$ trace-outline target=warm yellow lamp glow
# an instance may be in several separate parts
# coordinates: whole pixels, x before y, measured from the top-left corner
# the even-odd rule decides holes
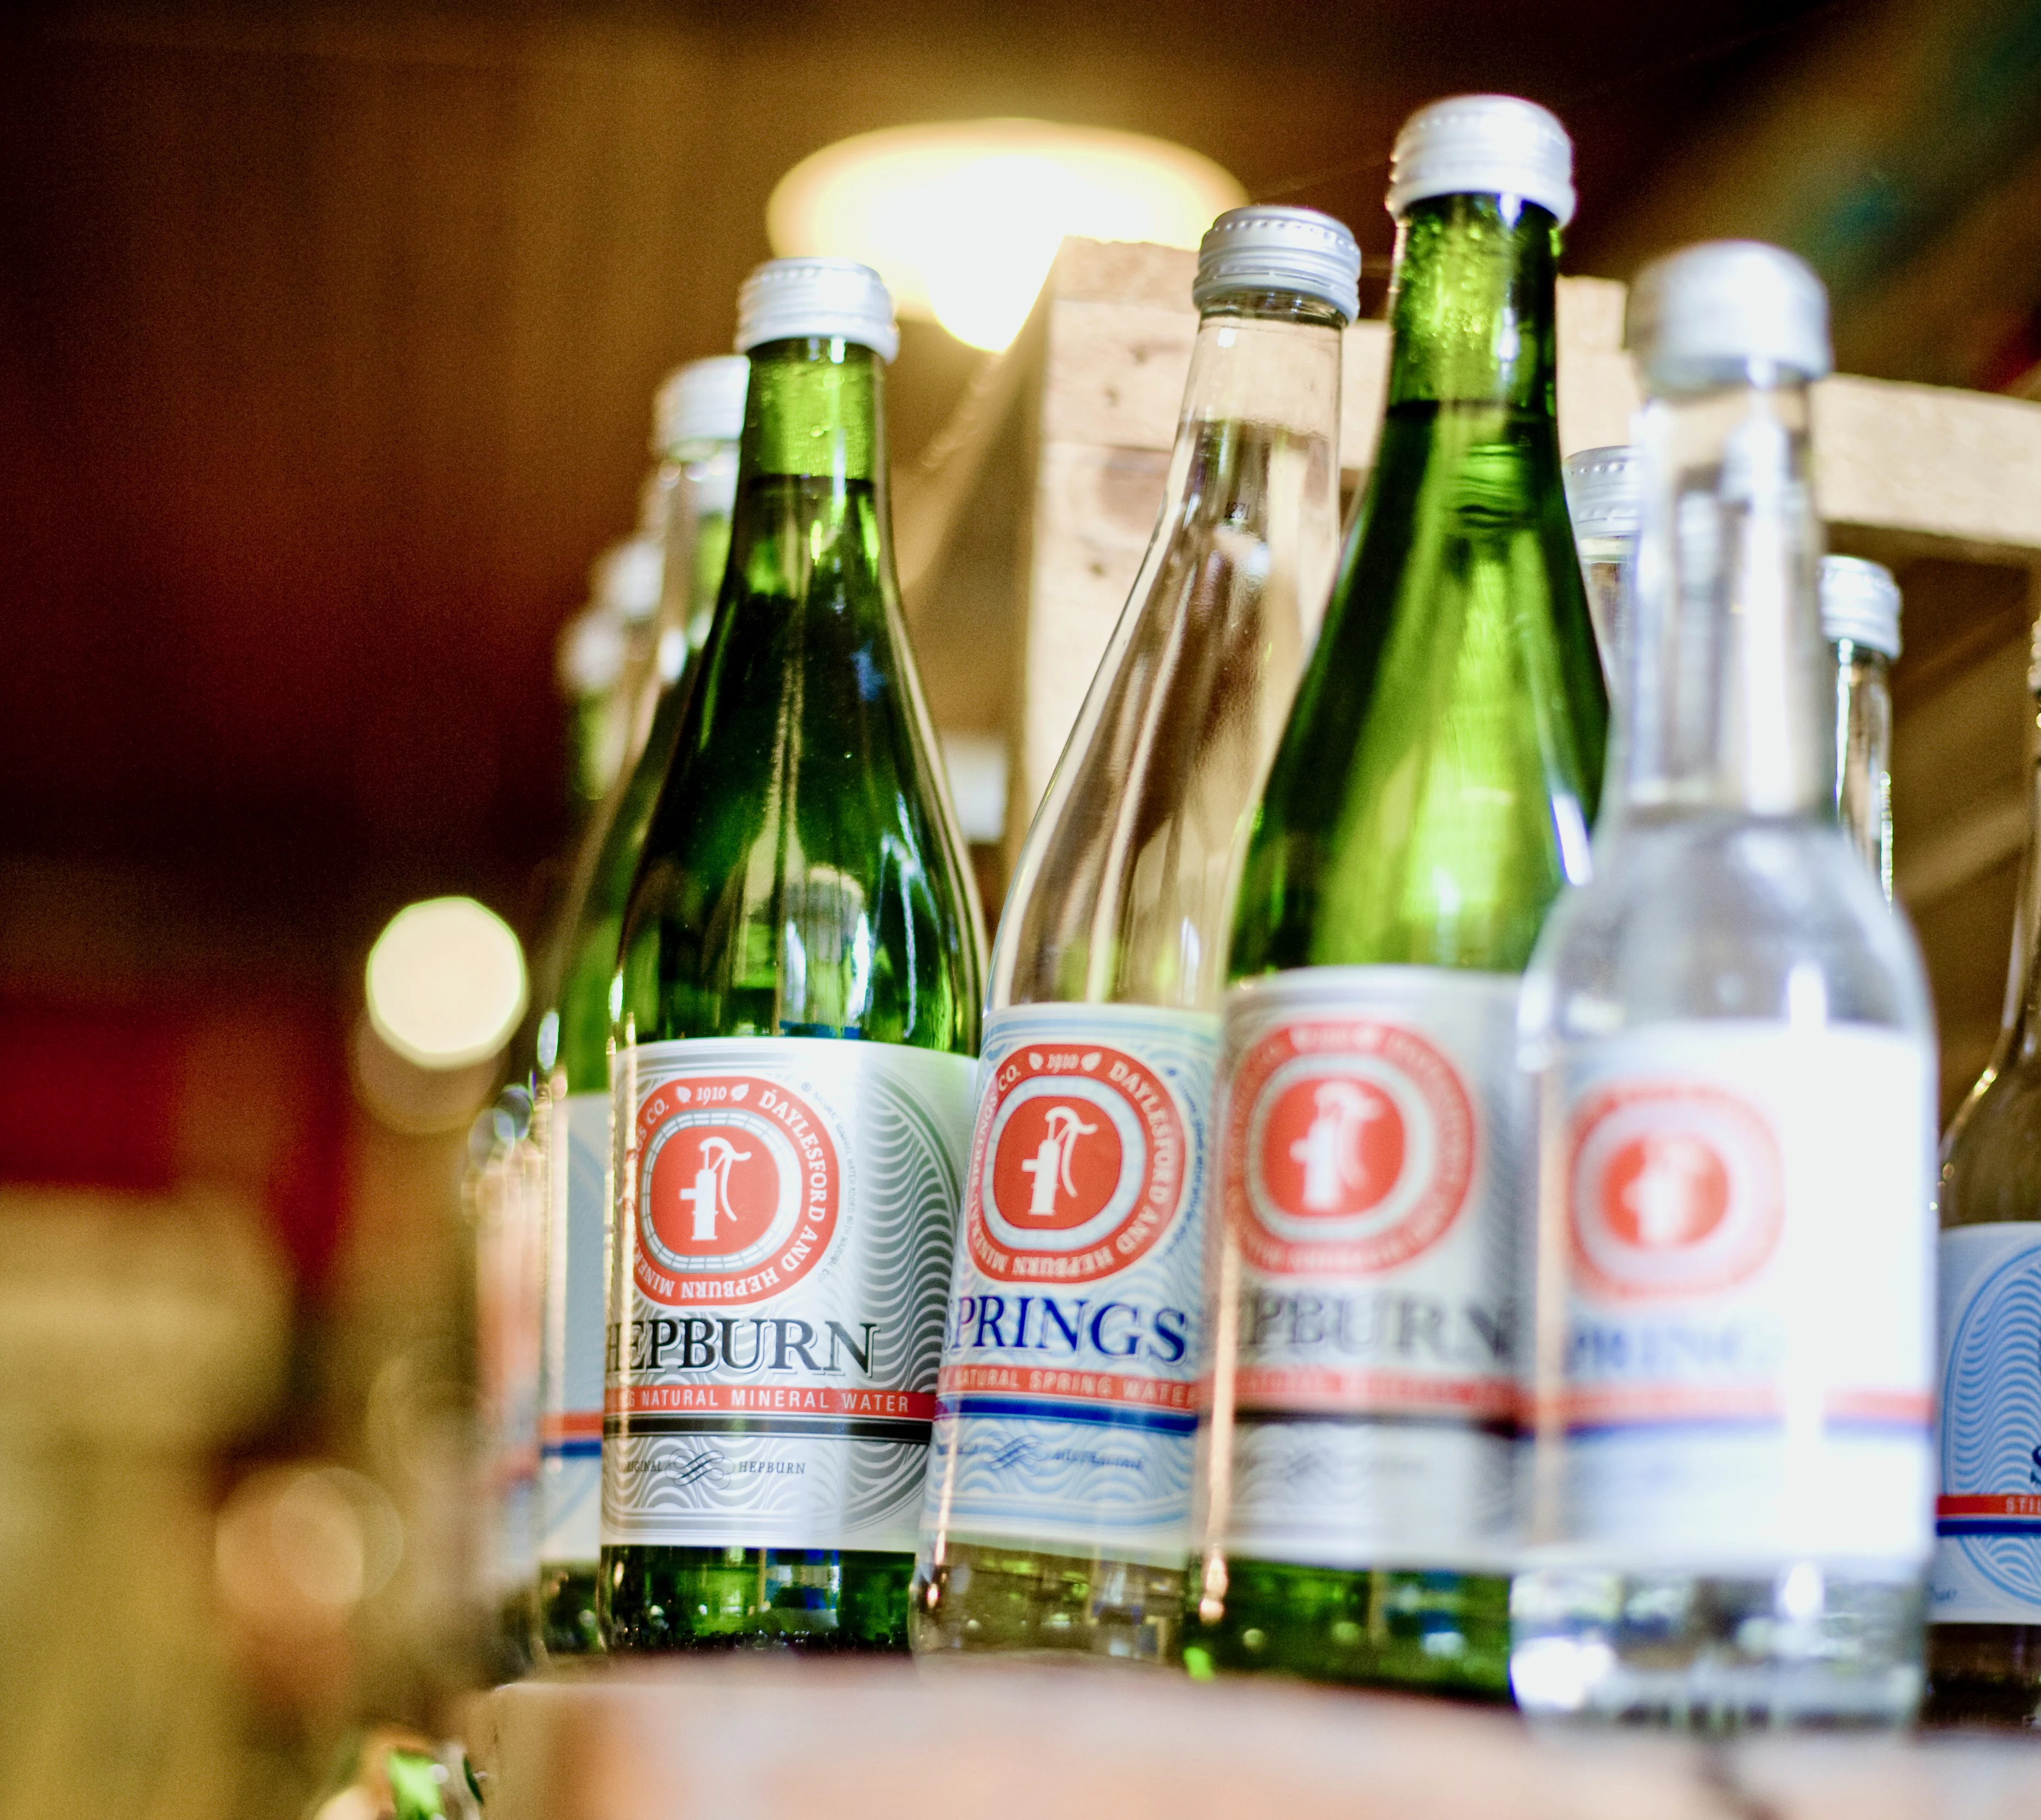
[[[399,912],[380,936],[368,956],[365,986],[368,1018],[377,1035],[397,1054],[422,1069],[446,1070],[466,1067],[494,1055],[513,1034],[527,1002],[527,979],[522,950],[514,933],[502,919],[471,898],[447,897],[414,903]]]
[[[937,320],[960,340],[990,351],[1005,347],[1025,320],[1061,241],[1066,235],[1194,247],[1215,216],[1246,200],[1238,181],[1213,162],[1181,146],[1138,135],[1019,118],[907,126],[868,133],[824,147],[793,168],[776,186],[768,204],[768,232],[776,254],[849,256],[874,266],[887,280],[900,315]]]

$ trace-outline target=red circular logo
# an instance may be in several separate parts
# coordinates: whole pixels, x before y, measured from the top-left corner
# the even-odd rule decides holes
[[[1476,1122],[1471,1101],[1451,1062],[1423,1038],[1401,1027],[1362,1018],[1288,1024],[1258,1040],[1239,1061],[1228,1090],[1224,1173],[1228,1217],[1248,1261],[1271,1273],[1371,1274],[1404,1264],[1436,1243],[1451,1227],[1467,1201],[1476,1156]]]
[[[754,1076],[692,1076],[664,1083],[646,1097],[637,1114],[634,1280],[642,1292],[664,1305],[742,1304],[781,1293],[816,1268],[835,1232],[840,1177],[836,1147],[826,1124],[810,1104],[780,1084]]]
[[[1188,1157],[1185,1121],[1168,1084],[1143,1063],[1115,1049],[1047,1044],[1018,1050],[1002,1060],[979,1109],[967,1197],[966,1238],[973,1262],[988,1276],[1001,1281],[1088,1282],[1123,1269],[1149,1252],[1168,1230],[1184,1200]]]
[[[1783,1223],[1783,1167],[1776,1139],[1760,1113],[1715,1087],[1671,1082],[1623,1084],[1591,1092],[1574,1112],[1570,1150],[1571,1240],[1577,1267],[1589,1287],[1623,1298],[1704,1295],[1731,1287],[1758,1271],[1775,1250]]]

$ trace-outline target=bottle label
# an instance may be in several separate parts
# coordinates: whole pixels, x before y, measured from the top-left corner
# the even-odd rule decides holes
[[[1929,1617],[1935,1623],[2041,1624],[2041,1223],[1974,1225],[1945,1231],[1940,1235],[1940,1381],[1936,1540],[1928,1585]]]
[[[1234,1361],[1213,1393],[1232,1402],[1227,1471],[1200,1470],[1200,1485],[1213,1504],[1200,1526],[1236,1556],[1333,1566],[1408,1566],[1468,1570],[1506,1567],[1513,1548],[1520,1245],[1528,1208],[1525,1089],[1513,1062],[1518,976],[1417,967],[1372,966],[1302,969],[1242,984],[1228,994],[1219,1177],[1227,1237],[1215,1292],[1220,1356]]]
[[[1204,1243],[1201,1220],[1207,1111],[1219,1032],[1217,1016],[1135,1005],[1052,1004],[1010,1008],[988,1021],[959,1246],[943,1352],[939,1412],[923,1525],[924,1540],[949,1536],[1101,1551],[1110,1558],[1181,1563],[1188,1543]]]
[[[1663,1024],[1574,1047],[1564,1059],[1547,1107],[1547,1261],[1567,1283],[1563,1320],[1543,1335],[1534,1521],[1541,1553],[1642,1571],[1762,1573],[1807,1558],[1905,1570],[1928,1556],[1932,1490],[1932,1057],[1925,1044],[1868,1027],[1711,1021]]]
[[[599,1555],[608,1178],[610,1135],[610,1097],[601,1092],[560,1096],[549,1106],[552,1204],[547,1253],[539,1561],[541,1570],[569,1565],[593,1566]]]
[[[609,1334],[603,1456],[603,1544],[913,1551],[932,1420],[956,1210],[961,1199],[976,1063],[968,1058],[864,1041],[774,1038],[697,1040],[639,1045],[619,1055],[613,1082],[620,1139],[615,1224],[616,1292]]]

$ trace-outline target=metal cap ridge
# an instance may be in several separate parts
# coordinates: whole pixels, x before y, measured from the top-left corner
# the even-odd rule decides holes
[[[1631,445],[1613,445],[1577,451],[1562,463],[1562,483],[1570,516],[1577,536],[1633,537],[1639,529],[1643,472],[1639,452]]]
[[[750,372],[750,361],[740,353],[691,361],[670,372],[654,395],[653,453],[670,457],[685,445],[698,442],[735,441],[741,438]]]
[[[1752,368],[1768,368],[1804,381],[1822,378],[1832,369],[1826,292],[1806,262],[1779,247],[1751,240],[1700,242],[1650,264],[1639,273],[1629,294],[1626,338],[1650,391],[1683,391],[1748,383]]]
[[[1819,570],[1819,601],[1822,634],[1831,643],[1845,639],[1895,660],[1901,653],[1900,622],[1902,597],[1892,573],[1883,565],[1862,559],[1829,554],[1822,559]]]
[[[1295,292],[1329,304],[1349,323],[1357,317],[1360,253],[1353,235],[1342,222],[1314,209],[1259,204],[1230,210],[1218,216],[1202,238],[1192,300],[1201,310],[1220,294],[1246,289]]]
[[[767,341],[804,338],[840,338],[869,348],[890,363],[898,353],[898,335],[890,292],[876,270],[846,258],[814,257],[771,260],[754,269],[739,290],[735,346],[741,355]]]
[[[1459,194],[1492,194],[1521,198],[1548,210],[1562,227],[1570,222],[1576,208],[1570,139],[1556,116],[1538,104],[1506,94],[1475,94],[1450,97],[1428,105],[1410,116],[1399,132],[1394,150],[1387,207],[1399,219],[1412,204],[1432,197]]]

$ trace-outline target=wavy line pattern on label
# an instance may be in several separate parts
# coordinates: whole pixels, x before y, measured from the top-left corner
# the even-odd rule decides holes
[[[2041,1486],[2041,1246],[2016,1253],[1993,1269],[1975,1288],[1946,1344],[1940,1463],[1944,1494],[2021,1492]],[[1941,1546],[1955,1547],[1992,1587],[2026,1608],[2041,1606],[2041,1540],[2030,1534],[1945,1536]]]

